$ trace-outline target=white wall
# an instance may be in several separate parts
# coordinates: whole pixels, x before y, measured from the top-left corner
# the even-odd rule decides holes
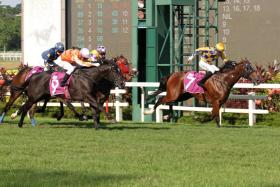
[[[61,12],[62,4],[61,0],[22,0],[23,15],[22,29],[23,45],[23,63],[32,66],[43,65],[43,61],[41,57],[41,53],[46,50],[54,46],[56,42],[60,42],[62,40],[61,36],[62,36],[61,24],[62,10]]]

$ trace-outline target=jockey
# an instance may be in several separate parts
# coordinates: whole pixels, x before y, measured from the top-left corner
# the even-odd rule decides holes
[[[44,61],[45,68],[43,69],[46,71],[50,70],[50,67],[54,65],[54,60],[56,60],[64,51],[64,47],[63,43],[59,42],[57,43],[56,43],[54,48],[50,48],[49,50],[44,51],[41,55]]]
[[[101,57],[100,53],[96,50],[91,50],[90,53],[90,55],[95,56],[96,60],[97,61],[101,59]]]
[[[99,66],[99,64],[97,63],[91,63],[90,53],[88,49],[86,48],[82,48],[81,50],[77,49],[69,49],[65,51],[61,54],[61,59],[60,61],[56,61],[57,64],[67,70],[63,79],[60,86],[62,87],[66,85],[67,81],[69,78],[72,72],[74,71],[75,67],[77,64],[81,66],[88,67],[95,66]]]
[[[192,56],[191,55],[188,59],[188,61],[192,61],[193,59],[196,55],[200,55],[199,67],[202,69],[207,71],[205,76],[203,78],[198,84],[200,86],[205,89],[204,84],[208,78],[210,78],[214,72],[219,71],[219,68],[212,64],[212,62],[216,60],[220,57],[222,58],[224,62],[227,62],[226,55],[225,57],[224,50],[225,48],[223,43],[217,43],[215,47],[204,47],[196,49]]]
[[[104,46],[100,45],[96,47],[98,48],[96,49],[99,53],[101,57],[101,58],[103,61],[106,57],[106,48]]]

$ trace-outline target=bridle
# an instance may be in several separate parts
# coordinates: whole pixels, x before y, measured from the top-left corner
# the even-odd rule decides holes
[[[241,74],[241,76],[247,79],[249,79],[250,74],[255,71],[251,64],[247,61],[243,64],[244,70]]]

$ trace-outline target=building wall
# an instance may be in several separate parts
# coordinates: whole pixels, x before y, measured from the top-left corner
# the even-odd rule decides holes
[[[280,13],[279,9],[280,5],[280,0],[227,0],[223,3],[220,3],[219,26],[219,30],[220,40],[226,44],[227,54],[230,59],[237,60],[247,57],[251,61],[258,64],[266,65],[274,63],[274,61],[280,62],[280,55],[279,51],[280,47],[280,20],[279,22]]]
[[[60,41],[64,42],[65,38],[65,35],[62,29],[65,25],[63,16],[65,11],[63,6],[64,0],[28,0],[23,0],[22,3],[23,16],[22,27],[23,47],[23,63],[32,66],[43,65],[43,61],[41,57],[41,53],[49,48],[54,47],[55,43]]]

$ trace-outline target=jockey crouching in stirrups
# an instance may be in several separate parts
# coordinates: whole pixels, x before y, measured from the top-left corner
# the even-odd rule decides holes
[[[57,43],[56,43],[54,48],[51,48],[45,51],[41,54],[42,58],[43,58],[45,67],[44,66],[44,71],[48,71],[50,70],[53,65],[54,67],[54,60],[56,60],[64,51],[64,47],[63,43],[59,42]]]
[[[193,60],[193,59],[196,55],[200,55],[199,67],[202,69],[207,71],[205,75],[199,83],[198,81],[198,85],[205,89],[204,84],[208,78],[209,78],[217,71],[219,71],[219,68],[211,63],[221,57],[225,63],[226,62],[228,61],[225,56],[224,51],[224,44],[222,43],[217,43],[215,47],[204,47],[196,49],[192,56],[191,55],[188,59],[189,62]]]
[[[74,70],[76,65],[77,64],[81,66],[88,67],[95,66],[99,66],[99,64],[97,63],[93,63],[90,61],[95,61],[94,56],[91,56],[88,49],[86,48],[82,48],[81,50],[75,49],[69,49],[63,52],[59,59],[55,62],[58,65],[63,68],[67,70],[63,79],[60,86],[63,87],[65,86],[71,74]]]

